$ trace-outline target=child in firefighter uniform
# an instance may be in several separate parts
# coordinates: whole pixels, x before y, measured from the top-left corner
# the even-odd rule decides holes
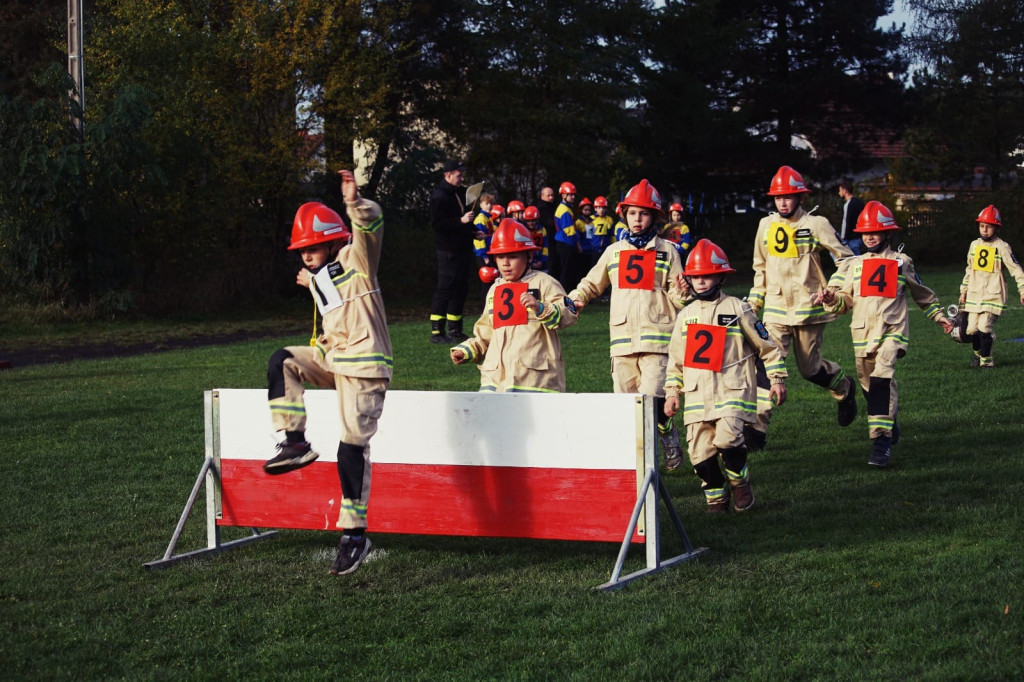
[[[702,483],[709,513],[728,512],[731,487],[733,507],[738,511],[748,510],[754,503],[747,463],[747,449],[744,442],[744,425],[755,422],[757,394],[755,356],[762,360],[771,382],[770,397],[776,405],[786,400],[785,378],[787,374],[782,353],[749,305],[737,298],[722,293],[721,288],[727,275],[735,272],[721,248],[706,239],[700,239],[689,255],[684,273],[695,300],[679,312],[672,335],[665,386],[665,414],[673,417],[682,405],[690,461]]]
[[[1002,224],[999,212],[994,205],[988,205],[976,218],[981,237],[972,242],[968,251],[966,272],[960,287],[959,305],[967,314],[966,338],[971,341],[974,352],[971,366],[994,367],[992,348],[995,337],[993,330],[994,324],[1000,315],[1006,310],[1007,290],[1003,274],[1004,267],[1010,272],[1017,284],[1020,301],[1024,306],[1024,271],[1015,257],[1009,244],[997,235]]]
[[[906,291],[930,319],[941,325],[946,334],[954,327],[943,313],[935,293],[923,284],[914,269],[913,261],[905,254],[893,248],[891,240],[898,228],[890,210],[879,201],[869,201],[861,212],[854,231],[862,237],[865,251],[862,255],[844,261],[830,280],[826,289],[815,294],[812,301],[822,304],[831,312],[840,314],[852,309],[851,329],[858,379],[867,401],[869,436],[873,441],[869,464],[879,467],[888,466],[891,456],[891,447],[899,440],[897,387],[894,377],[895,361],[906,354],[909,338],[909,324]]]
[[[337,389],[341,428],[336,461],[343,495],[337,527],[343,530],[337,556],[330,569],[331,574],[354,573],[372,546],[365,532],[371,473],[369,441],[375,433],[392,373],[393,357],[377,275],[383,227],[380,206],[359,196],[353,173],[342,170],[342,192],[353,228],[351,234],[339,214],[315,201],[299,207],[293,224],[290,250],[300,250],[305,268],[299,272],[297,283],[309,289],[322,317],[323,332],[310,341],[315,345],[280,349],[271,356],[268,367],[268,399],[274,429],[285,431],[286,440],[279,445],[277,454],[263,465],[267,474],[282,474],[310,464],[319,456],[305,439],[306,412],[303,398],[304,384]]]
[[[682,453],[678,431],[663,411],[665,370],[669,343],[677,312],[686,302],[681,263],[674,245],[658,237],[656,220],[661,213],[661,197],[655,188],[645,179],[630,189],[621,205],[630,232],[606,249],[596,264],[568,296],[580,310],[612,286],[609,317],[611,368],[614,391],[618,393],[636,393],[657,396],[657,410],[662,447],[667,469],[673,470],[682,465]]]
[[[854,254],[841,243],[827,218],[810,214],[801,207],[803,194],[810,192],[799,173],[788,166],[781,166],[773,178],[767,195],[773,197],[778,212],[761,219],[756,234],[753,259],[754,282],[747,298],[755,311],[763,310],[762,319],[770,335],[786,356],[793,351],[798,369],[803,378],[829,391],[838,404],[838,424],[847,427],[857,416],[855,383],[836,363],[821,357],[821,349],[825,325],[837,317],[810,301],[812,294],[820,291],[827,283],[822,267],[820,251],[828,251],[838,263]],[[758,418],[756,425],[748,427],[747,440],[749,449],[763,449],[773,407],[768,397],[769,383],[759,367]]]
[[[523,213],[526,227],[528,228],[534,243],[537,248],[533,254],[530,267],[534,270],[548,272],[549,255],[548,242],[543,225],[539,225],[539,209],[532,205],[525,208]]]
[[[577,322],[576,310],[566,303],[565,292],[559,282],[549,275],[529,268],[532,255],[537,248],[527,228],[513,219],[505,219],[499,225],[492,240],[490,252],[496,264],[497,273],[482,269],[481,276],[494,282],[487,293],[484,311],[474,327],[473,336],[450,350],[454,364],[480,363],[481,391],[554,393],[565,391],[565,373],[558,331]]]
[[[670,206],[669,213],[670,220],[664,225],[661,232],[661,236],[676,245],[682,261],[685,262],[688,256],[692,240],[692,235],[688,226],[683,220],[684,214],[683,206],[679,203],[674,203]]]

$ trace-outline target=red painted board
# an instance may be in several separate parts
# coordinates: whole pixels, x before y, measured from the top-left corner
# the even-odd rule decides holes
[[[636,501],[637,488],[636,471],[376,463],[373,470],[368,516],[369,531],[437,535],[503,537],[621,542]],[[316,462],[300,470],[277,476],[264,474],[261,460],[234,459],[221,461],[222,493],[222,517],[218,525],[334,530],[341,496],[335,462]],[[643,538],[635,533],[632,542],[643,542]]]

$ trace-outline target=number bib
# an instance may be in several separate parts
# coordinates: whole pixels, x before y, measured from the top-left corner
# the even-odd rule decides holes
[[[981,246],[976,249],[972,264],[972,268],[977,271],[989,272],[990,273],[994,272],[995,258],[997,251],[995,247]]]
[[[526,324],[528,320],[528,311],[522,304],[520,300],[522,295],[528,290],[528,282],[510,282],[499,285],[495,289],[493,303],[493,314],[492,323],[494,328]]]
[[[716,372],[721,372],[724,357],[727,328],[723,326],[698,324],[688,324],[687,329],[687,337],[684,355],[684,366],[696,369],[710,370]]]
[[[773,256],[784,258],[797,258],[799,255],[795,240],[795,236],[796,228],[781,222],[772,222],[768,231],[768,253]]]
[[[344,273],[343,265],[335,261],[322,268],[312,277],[314,299],[321,315],[325,315],[329,312],[342,306],[344,302],[338,290],[333,283],[333,278]]]
[[[876,297],[895,298],[897,293],[899,263],[895,260],[874,258],[864,260],[862,267],[860,293],[860,297]]]
[[[618,283],[618,288],[627,289],[654,290],[657,250],[641,249],[639,250],[624,250],[619,252]]]

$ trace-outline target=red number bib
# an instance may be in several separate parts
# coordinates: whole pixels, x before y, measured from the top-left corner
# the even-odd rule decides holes
[[[697,324],[688,324],[687,329],[687,337],[684,355],[684,366],[696,369],[701,369],[720,372],[722,368],[727,330],[725,326]]]
[[[499,285],[495,289],[493,303],[493,327],[497,329],[501,327],[526,324],[528,317],[527,309],[521,304],[520,298],[528,289],[528,282],[511,282]]]
[[[653,290],[654,286],[657,250],[642,249],[640,250],[624,250],[619,252],[618,283],[618,289],[630,289]]]
[[[862,267],[860,293],[860,297],[876,297],[895,298],[897,294],[899,265],[895,259],[864,259]]]

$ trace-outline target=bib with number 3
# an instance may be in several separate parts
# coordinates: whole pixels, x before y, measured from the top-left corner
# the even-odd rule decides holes
[[[898,274],[899,264],[896,260],[890,259],[873,258],[863,260],[860,284],[860,297],[875,297],[896,298],[898,286]]]
[[[783,258],[797,258],[799,255],[795,240],[795,235],[796,229],[789,225],[779,222],[772,222],[767,233],[768,241],[767,248],[770,255]]]
[[[618,289],[636,289],[652,291],[654,287],[657,251],[649,249],[631,250],[627,249],[619,252]]]
[[[343,273],[344,269],[339,262],[331,262],[317,272],[312,278],[314,298],[322,316],[343,305],[344,302],[332,278]]]
[[[520,301],[521,297],[528,289],[528,284],[524,282],[511,282],[499,285],[495,289],[493,303],[493,313],[492,324],[495,329],[502,327],[526,324],[528,320],[527,310]]]
[[[972,263],[972,268],[977,271],[982,271],[991,273],[994,272],[995,259],[997,251],[994,247],[981,246],[976,249]]]
[[[719,325],[689,324],[687,328],[687,336],[684,354],[684,366],[695,369],[702,369],[717,372],[721,371],[724,357],[727,328]]]

